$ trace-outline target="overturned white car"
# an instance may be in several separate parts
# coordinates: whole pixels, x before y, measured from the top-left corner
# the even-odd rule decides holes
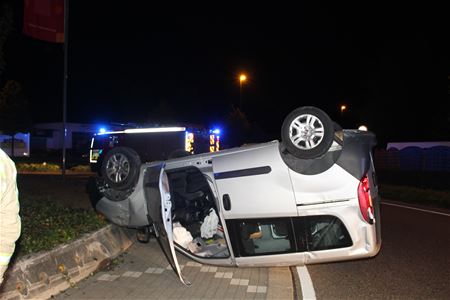
[[[372,157],[372,149],[376,142],[374,134],[365,131],[340,129],[323,111],[314,107],[300,107],[287,116],[282,127],[282,142],[277,141],[162,161],[142,164],[138,178],[133,188],[126,190],[111,189],[101,178],[97,178],[91,197],[95,209],[113,223],[154,233],[174,270],[184,284],[190,284],[182,275],[177,262],[176,250],[201,263],[225,266],[267,266],[298,265],[363,258],[377,255],[381,245],[379,199]]]

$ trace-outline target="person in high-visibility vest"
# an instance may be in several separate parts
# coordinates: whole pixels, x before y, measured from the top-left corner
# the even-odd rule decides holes
[[[4,151],[0,148],[0,286],[3,281],[3,276],[7,268],[14,251],[16,242],[20,235],[21,229],[21,220],[19,214],[19,203],[16,179],[17,173],[16,168],[14,163]]]

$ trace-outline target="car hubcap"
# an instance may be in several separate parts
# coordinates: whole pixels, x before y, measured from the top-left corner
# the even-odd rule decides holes
[[[119,183],[124,181],[127,177],[129,175],[130,169],[130,165],[129,161],[125,155],[119,154],[114,154],[108,161],[106,167],[106,171],[108,179],[115,183]]]
[[[324,133],[324,127],[322,123],[318,118],[313,115],[308,114],[300,115],[300,116],[293,120],[289,128],[289,136],[291,141],[294,146],[302,150],[309,150],[314,148],[318,146],[323,139]]]

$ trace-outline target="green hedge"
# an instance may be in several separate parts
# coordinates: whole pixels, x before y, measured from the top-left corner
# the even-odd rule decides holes
[[[16,167],[18,171],[37,171],[41,172],[50,171],[59,171],[61,167],[57,164],[52,163],[48,163],[42,162],[44,163],[16,163]]]
[[[79,172],[91,172],[91,169],[89,165],[78,165],[69,169],[72,171]]]
[[[36,172],[48,172],[61,171],[61,168],[59,164],[53,163],[45,163],[47,162],[39,163],[30,163],[18,162],[20,163],[16,163],[16,167],[19,172],[21,171]],[[78,165],[71,168],[70,169],[71,171],[78,172],[90,172],[91,170],[89,165]]]

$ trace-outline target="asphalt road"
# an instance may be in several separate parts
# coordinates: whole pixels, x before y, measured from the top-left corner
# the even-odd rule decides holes
[[[450,212],[446,211],[442,215],[385,204],[381,205],[382,231],[382,247],[380,252],[375,258],[357,261],[307,266],[314,290],[317,299],[434,299],[450,299]]]

